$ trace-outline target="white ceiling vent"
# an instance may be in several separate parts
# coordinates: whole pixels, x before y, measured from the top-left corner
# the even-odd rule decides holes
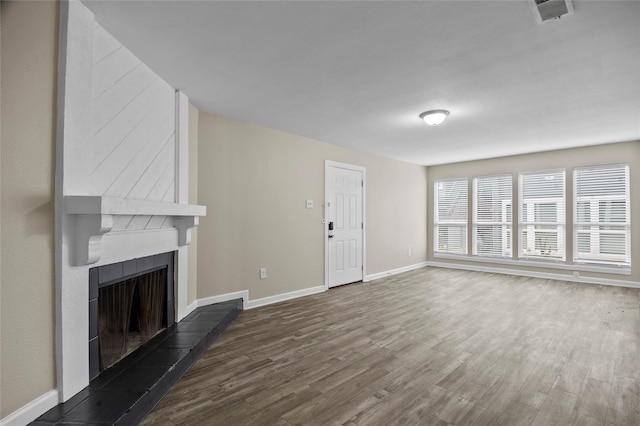
[[[572,0],[528,0],[534,15],[538,23],[541,23],[549,20],[558,19],[562,16],[573,14],[574,9],[573,8]]]

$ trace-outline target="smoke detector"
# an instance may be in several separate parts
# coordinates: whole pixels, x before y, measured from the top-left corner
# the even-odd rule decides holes
[[[558,19],[565,15],[570,15],[574,12],[572,0],[528,0],[530,6],[537,22],[542,23],[549,20]]]

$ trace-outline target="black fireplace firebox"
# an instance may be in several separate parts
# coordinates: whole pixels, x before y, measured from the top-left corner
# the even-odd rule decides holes
[[[158,333],[174,323],[174,253],[171,252],[93,268],[89,272],[89,340],[90,376],[91,380],[142,345]]]

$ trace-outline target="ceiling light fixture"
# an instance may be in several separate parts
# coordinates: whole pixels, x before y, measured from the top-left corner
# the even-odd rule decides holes
[[[436,126],[442,123],[446,119],[450,112],[446,110],[431,110],[422,113],[418,116],[427,124],[431,126]]]

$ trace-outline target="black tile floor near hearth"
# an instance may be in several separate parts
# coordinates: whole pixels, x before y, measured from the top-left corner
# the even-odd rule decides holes
[[[242,299],[202,307],[197,309],[181,321],[160,333],[144,345],[90,382],[89,386],[67,401],[51,409],[30,424],[34,426],[69,425],[136,425],[144,418],[231,323],[243,309]]]

